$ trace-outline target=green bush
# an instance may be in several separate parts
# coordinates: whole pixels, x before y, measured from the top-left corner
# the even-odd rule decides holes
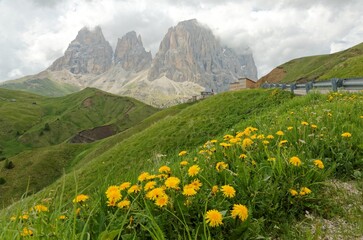
[[[13,162],[8,159],[6,159],[4,163],[4,168],[9,169],[13,169],[15,166]]]
[[[0,177],[0,185],[2,185],[6,183],[6,180],[2,177]]]

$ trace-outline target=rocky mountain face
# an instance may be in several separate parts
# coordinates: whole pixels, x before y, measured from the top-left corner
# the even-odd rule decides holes
[[[233,82],[240,77],[247,77],[253,79],[257,79],[257,71],[251,54],[238,56],[231,48],[223,47],[215,37],[210,29],[199,24],[196,19],[180,22],[177,26],[170,28],[161,43],[148,74],[148,79],[152,81],[164,76],[174,81],[179,82],[190,81],[201,85],[207,88],[219,91],[224,91],[228,89],[229,83]]]
[[[239,55],[234,51],[220,43],[209,28],[199,24],[196,19],[181,22],[168,30],[161,43],[158,51],[153,60],[151,53],[145,50],[140,36],[133,31],[128,33],[119,39],[114,52],[104,37],[100,27],[90,30],[86,28],[81,29],[76,37],[69,45],[63,56],[58,59],[46,70],[33,76],[28,76],[18,80],[5,82],[6,86],[11,85],[16,87],[23,86],[22,90],[27,88],[31,91],[38,87],[42,79],[55,82],[54,86],[58,86],[62,90],[63,85],[74,86],[78,89],[93,87],[116,94],[129,96],[158,107],[165,107],[189,100],[192,96],[199,95],[201,91],[212,90],[219,92],[228,90],[229,84],[241,77],[247,77],[253,80],[257,79],[257,71],[253,59],[252,53],[248,51]],[[28,84],[37,79],[36,84]]]
[[[114,58],[114,64],[119,64],[127,71],[134,71],[138,72],[151,66],[152,57],[151,52],[146,52],[141,39],[140,34],[137,38],[136,32],[132,31],[123,36],[120,40],[119,38],[115,51]]]
[[[59,71],[65,69],[69,71],[74,74],[100,74],[108,70],[112,65],[113,50],[108,41],[106,41],[103,35],[101,28],[97,27],[92,31],[85,27],[81,29],[78,33],[77,37],[70,43],[63,57],[61,57],[54,62],[48,69],[51,71]]]

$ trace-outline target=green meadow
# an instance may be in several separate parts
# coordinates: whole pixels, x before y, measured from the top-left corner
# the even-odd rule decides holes
[[[89,95],[68,95],[60,101],[31,95],[37,103],[31,112],[16,111],[30,119],[16,126],[4,128],[16,133],[21,126],[27,130],[14,140],[4,134],[4,142],[16,141],[18,145],[9,158],[15,165],[13,169],[2,168],[0,175],[5,181],[0,187],[3,207],[0,217],[0,239],[326,239],[359,239],[363,233],[363,93],[331,93],[326,95],[311,93],[306,96],[296,97],[285,91],[257,89],[222,93],[200,101],[176,106],[162,110],[154,109],[130,99],[136,105],[135,116],[121,124],[119,118],[127,107],[101,100],[99,112],[85,114],[84,101]],[[74,124],[76,131],[102,125],[115,124],[118,130],[116,135],[91,143],[80,143],[72,144],[66,141],[74,134],[70,122]],[[51,134],[56,121],[61,122],[63,137]],[[57,105],[58,110],[37,108],[43,100],[45,106]],[[46,114],[39,123],[38,111]],[[49,123],[50,132],[44,130],[44,123]],[[88,89],[94,96],[100,94],[96,90]],[[79,114],[82,120],[78,121],[74,114]]]

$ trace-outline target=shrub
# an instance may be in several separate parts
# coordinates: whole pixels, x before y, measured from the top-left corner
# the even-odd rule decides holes
[[[2,177],[0,177],[0,185],[2,185],[6,183],[6,180]]]
[[[13,162],[8,159],[6,159],[4,163],[4,168],[9,169],[13,169],[15,166]]]

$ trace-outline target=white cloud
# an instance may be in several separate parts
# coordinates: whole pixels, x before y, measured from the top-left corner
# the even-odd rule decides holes
[[[0,1],[0,24],[2,28],[0,35],[0,80],[18,77],[22,74],[34,74],[44,69],[63,53],[70,42],[83,26],[92,26],[100,25],[106,38],[114,48],[118,38],[122,37],[126,32],[134,30],[141,35],[146,49],[151,50],[155,54],[164,35],[168,28],[183,20],[197,18],[200,22],[208,25],[223,42],[239,51],[244,51],[248,45],[253,52],[260,77],[278,65],[297,57],[335,52],[352,46],[363,41],[363,6],[359,0],[323,0],[319,1],[313,0],[300,1],[296,0],[279,0],[275,1],[261,0],[252,1],[230,0],[187,0],[175,1],[161,0],[157,1],[143,0],[70,0],[59,1],[53,0],[13,0],[11,1]]]

